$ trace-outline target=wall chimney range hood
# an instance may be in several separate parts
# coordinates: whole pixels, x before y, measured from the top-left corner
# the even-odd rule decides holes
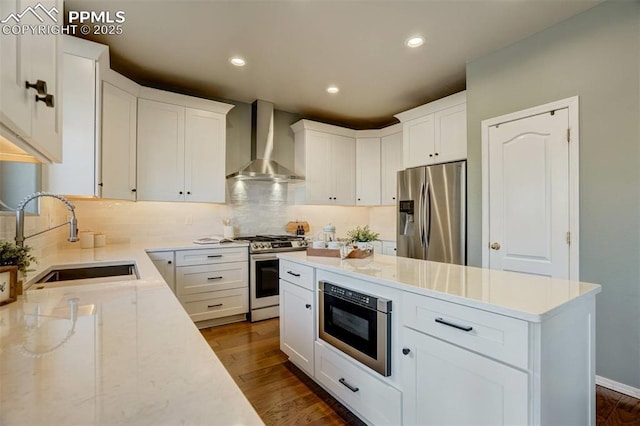
[[[272,103],[260,100],[256,100],[252,105],[251,148],[251,157],[252,161],[247,164],[234,173],[227,175],[228,179],[294,183],[304,181],[304,177],[298,176],[292,171],[271,159],[274,146],[274,108]]]

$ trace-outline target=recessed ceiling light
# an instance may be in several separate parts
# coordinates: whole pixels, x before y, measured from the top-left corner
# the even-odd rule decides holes
[[[245,66],[246,62],[243,58],[239,57],[231,57],[229,60],[232,65],[240,67]]]
[[[339,92],[340,89],[338,87],[334,86],[330,86],[328,87],[327,87],[326,91],[331,94],[335,94]]]
[[[424,44],[424,38],[420,36],[414,36],[406,40],[405,44],[409,47],[413,48],[418,47]]]

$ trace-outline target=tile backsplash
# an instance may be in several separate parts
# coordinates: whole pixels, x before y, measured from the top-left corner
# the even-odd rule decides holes
[[[287,222],[297,220],[309,222],[311,230],[307,235],[314,236],[329,222],[335,224],[337,237],[345,237],[347,231],[356,226],[368,224],[385,239],[395,239],[395,209],[391,207],[355,207],[294,205],[290,204],[291,192],[287,185],[268,182],[229,182],[228,204],[198,203],[176,203],[162,202],[71,199],[76,208],[79,230],[84,231],[89,230],[106,234],[108,243],[133,243],[175,241],[185,241],[211,235],[223,235],[223,218],[231,218],[236,236],[260,234],[284,234]],[[29,235],[67,220],[67,210],[58,200],[42,198],[41,203],[41,215],[27,217],[25,233]],[[28,244],[34,248],[34,254],[38,257],[60,247],[70,247],[71,243],[66,242],[68,228],[64,227],[27,240]],[[0,239],[14,240],[15,235],[15,216],[3,214],[0,218]]]

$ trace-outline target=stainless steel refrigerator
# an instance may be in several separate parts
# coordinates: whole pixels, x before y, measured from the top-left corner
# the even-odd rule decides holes
[[[405,257],[457,264],[466,264],[466,161],[455,162],[407,169],[398,173],[397,186],[398,191],[397,214],[397,255]]]

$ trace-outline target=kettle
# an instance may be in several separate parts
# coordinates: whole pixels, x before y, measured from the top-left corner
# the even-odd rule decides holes
[[[323,227],[321,232],[320,230],[316,235],[316,240],[323,241],[327,243],[337,240],[336,239],[335,235],[336,227],[330,223],[329,224]]]

